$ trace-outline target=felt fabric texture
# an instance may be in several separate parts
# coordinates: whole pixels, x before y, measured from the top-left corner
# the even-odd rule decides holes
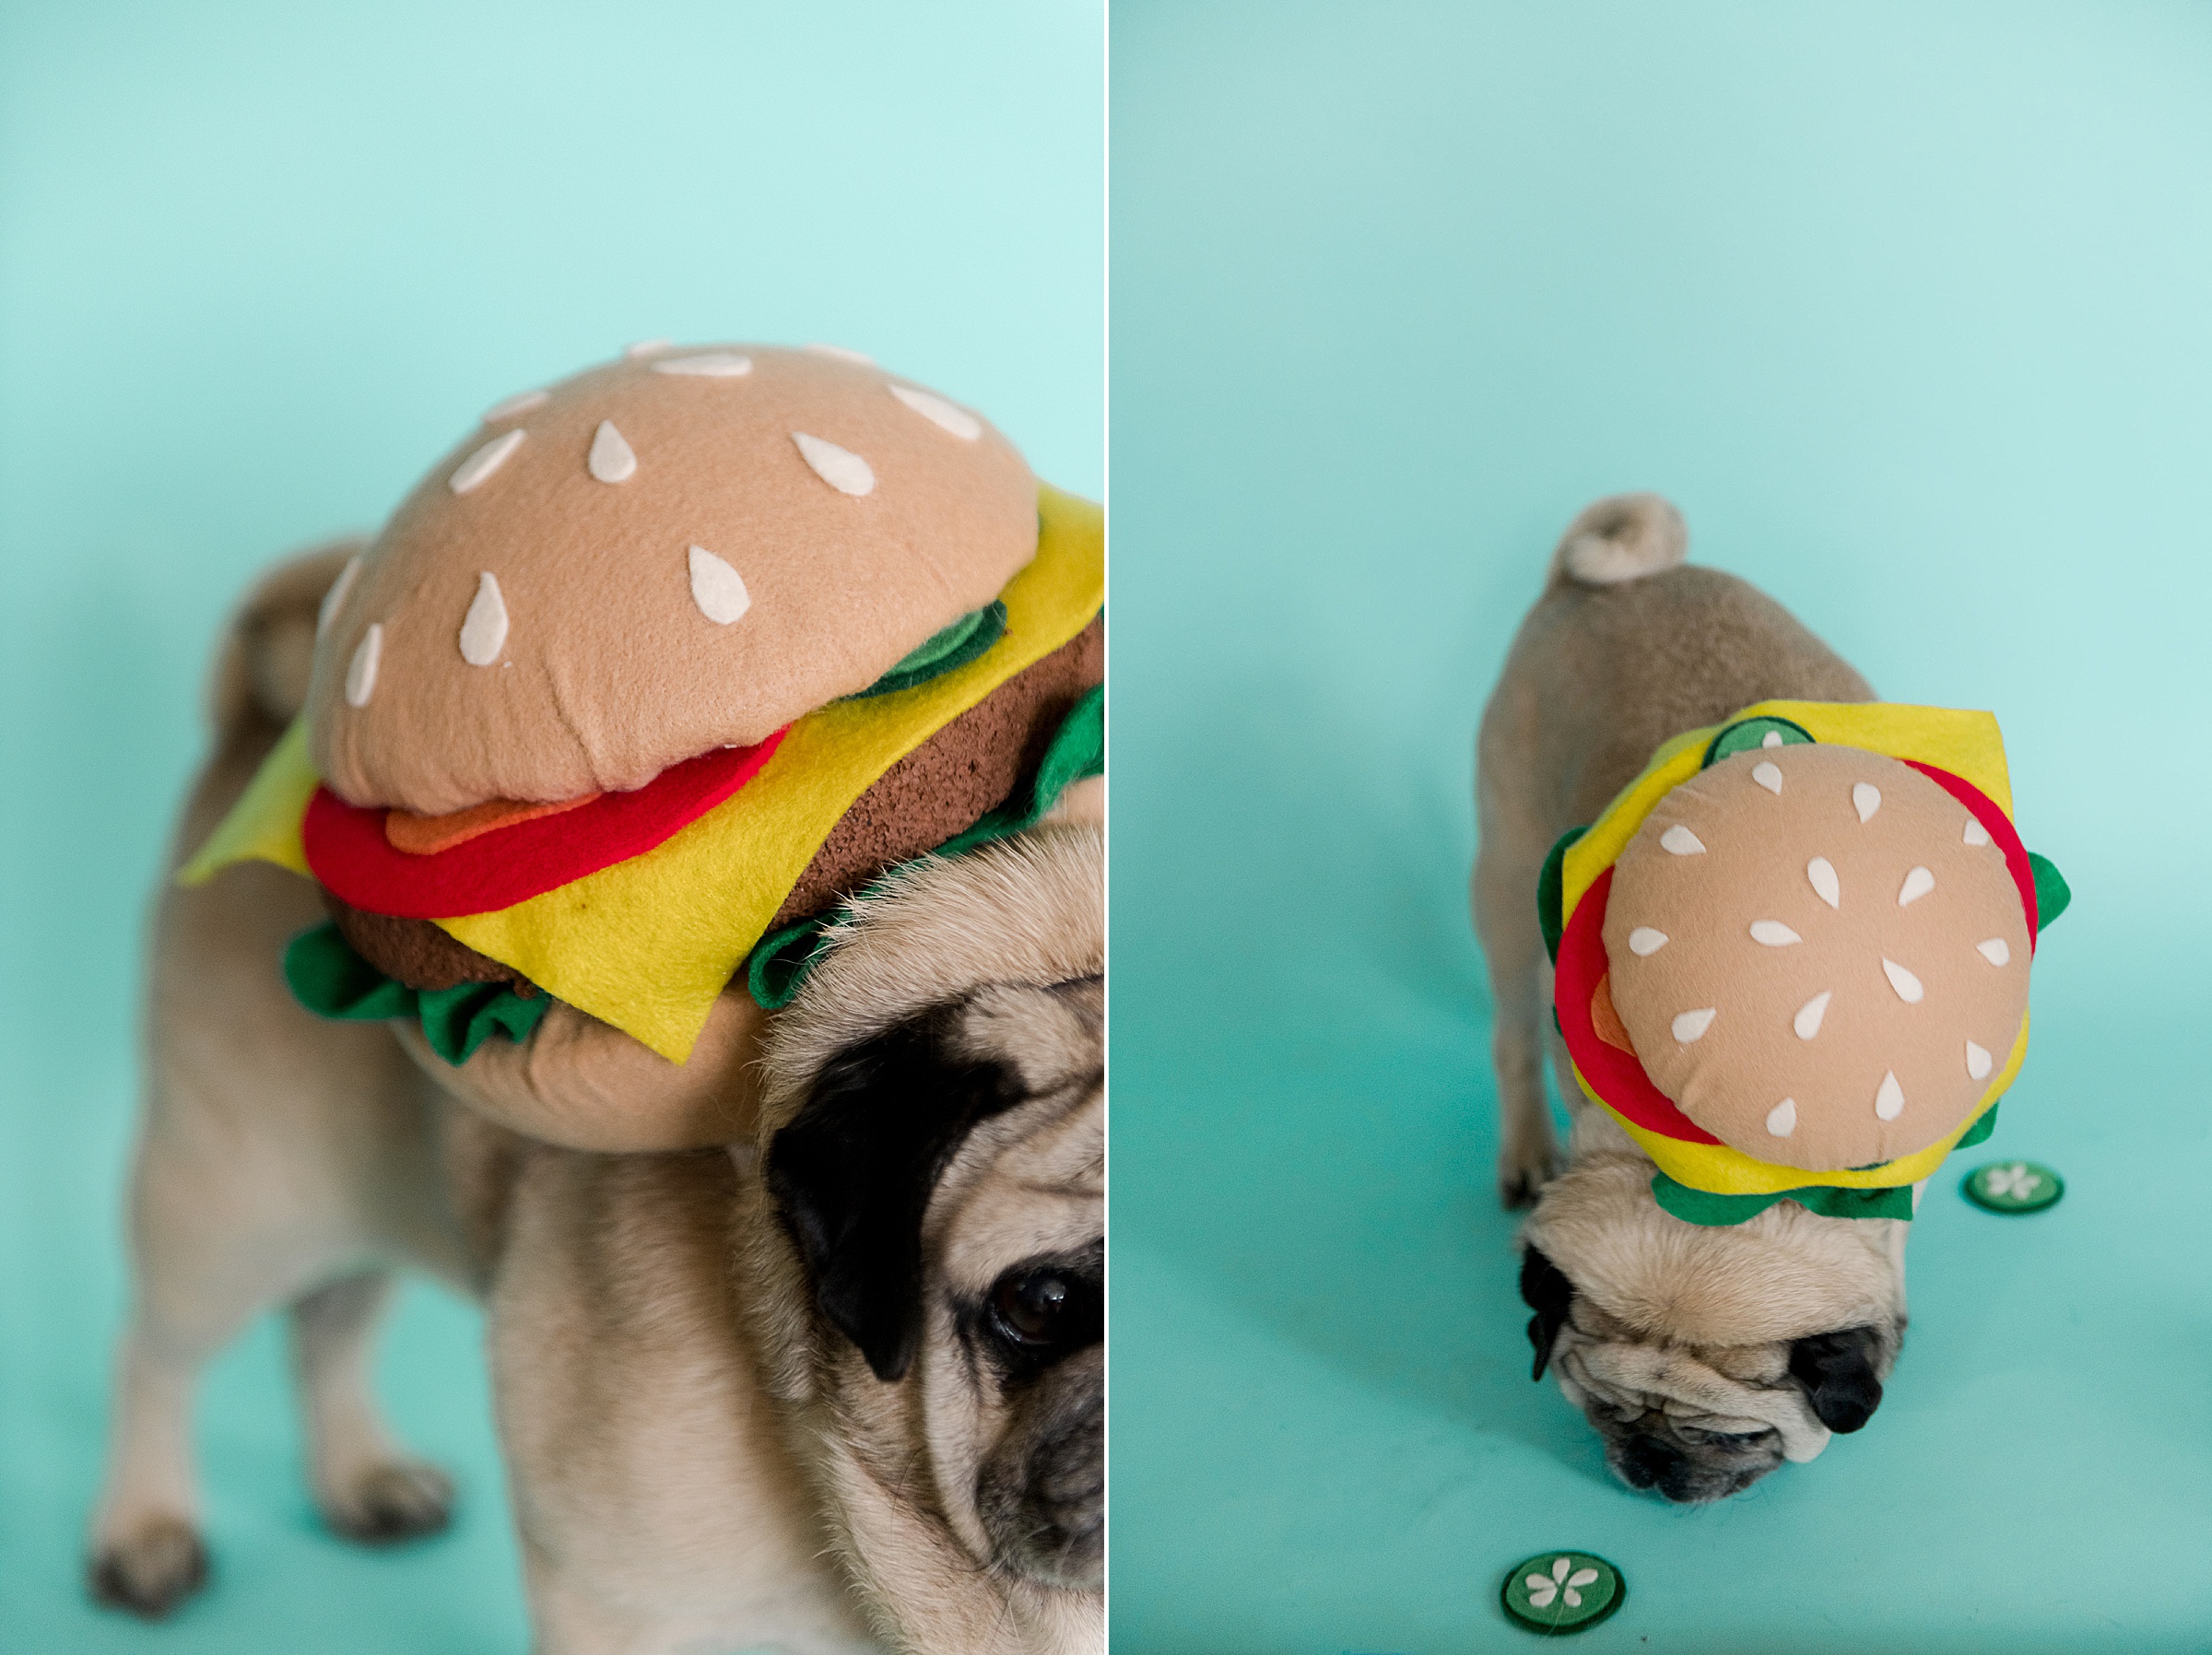
[[[1103,514],[1096,506],[1045,487],[1038,496],[1042,526],[1035,560],[1005,588],[1008,627],[1000,643],[977,661],[908,691],[827,706],[794,723],[760,775],[739,794],[647,853],[503,910],[440,921],[467,945],[512,967],[547,992],[630,1034],[662,1055],[681,1062],[717,998],[841,818],[883,772],[1005,681],[1076,637],[1098,616],[1103,601]]]
[[[1716,736],[1730,726],[1759,718],[1785,719],[1820,742],[1853,746],[1907,760],[1917,759],[1959,777],[1989,799],[2009,822],[2013,805],[2001,737],[1995,719],[1989,713],[1883,702],[1809,702],[1781,699],[1754,704],[1718,724],[1683,733],[1662,745],[1644,771],[1626,787],[1589,833],[1567,852],[1562,864],[1562,910],[1569,913],[1602,871],[1613,863],[1657,800],[1702,768],[1703,756]]]
[[[1006,617],[1003,604],[994,603],[953,623],[909,655],[858,696],[864,698],[915,687],[980,656],[1003,636]]]
[[[770,921],[772,930],[827,909],[895,864],[939,846],[1006,801],[1025,775],[1034,775],[1077,703],[1104,678],[1103,620],[1095,617],[1080,634],[996,688],[885,771],[840,819]]]
[[[1707,1227],[1730,1227],[1748,1221],[1779,1201],[1793,1200],[1818,1215],[1839,1218],[1887,1218],[1909,1221],[1913,1217],[1913,1192],[1911,1185],[1857,1190],[1816,1185],[1759,1194],[1717,1194],[1685,1186],[1659,1171],[1652,1176],[1652,1194],[1663,1210],[1685,1222]]]
[[[418,1020],[426,1044],[446,1063],[457,1066],[466,1062],[485,1041],[498,1036],[517,1043],[526,1040],[548,1010],[545,996],[523,997],[498,984],[465,983],[443,991],[422,992],[394,981],[353,951],[335,924],[327,923],[302,933],[286,948],[283,972],[296,1000],[308,1010],[333,1019],[355,1021]]]
[[[1603,928],[1612,1004],[1650,1078],[1687,1118],[1720,1140],[1761,1159],[1818,1172],[1893,1161],[1949,1136],[1978,1109],[1990,1074],[1990,1054],[2009,1049],[2026,1015],[2030,941],[2028,912],[1998,848],[1964,838],[1976,818],[1946,790],[1898,759],[1831,744],[1747,749],[1704,769],[1660,799],[1617,861]],[[2006,942],[2007,964],[1994,965],[1976,946],[1990,937]],[[1686,828],[1701,849],[1677,855],[1665,840]],[[1686,1040],[1680,1018],[1706,1011],[1715,1015]],[[1799,1014],[1823,994],[1816,1032]],[[1979,1074],[1970,1070],[1968,1041],[1983,1054]],[[1861,821],[1853,794],[1879,804]],[[1877,1101],[1886,1091],[1899,1108],[1888,1120]]]
[[[658,1055],[627,1034],[554,999],[527,1041],[487,1040],[458,1068],[433,1051],[418,1021],[398,1021],[386,1026],[417,1065],[479,1114],[526,1136],[565,1147],[606,1154],[650,1153],[730,1144],[750,1139],[758,1095],[759,1042],[767,1016],[739,984],[716,1000],[688,1062],[678,1064]]]
[[[893,395],[894,376],[872,365],[807,351],[744,346],[752,370],[739,377],[662,371],[694,352],[604,364],[552,386],[547,401],[465,439],[414,488],[373,543],[319,646],[308,712],[316,770],[344,801],[439,816],[491,799],[547,802],[641,787],[671,766],[722,745],[748,746],[827,703],[864,691],[947,627],[992,602],[1037,550],[1037,486],[1018,452],[991,427],[966,441]],[[726,561],[744,581],[750,607],[726,627],[702,614],[690,591],[691,546]],[[486,572],[495,576],[510,624],[500,661],[475,666],[462,653],[460,631]],[[802,432],[860,458],[874,481],[864,495],[825,483],[794,440]],[[617,427],[636,464],[619,482],[595,478],[586,464],[603,421]],[[499,468],[456,493],[454,474],[486,440],[523,434]],[[347,670],[373,626],[382,637],[373,682],[357,706],[345,695]]]
[[[388,844],[409,855],[430,856],[500,829],[575,810],[604,795],[594,793],[553,804],[527,804],[512,801],[493,801],[444,816],[428,816],[394,809],[384,813],[383,829]]]
[[[406,918],[436,919],[507,908],[649,851],[734,796],[760,774],[783,737],[780,731],[754,746],[713,749],[676,764],[641,788],[597,795],[571,809],[529,816],[429,855],[397,849],[386,833],[387,811],[348,804],[324,785],[312,795],[300,831],[310,872],[328,889],[354,907]]]
[[[938,858],[954,856],[1036,826],[1076,781],[1102,773],[1104,766],[1104,691],[1101,684],[1091,688],[1063,719],[1034,767],[1028,784],[931,853]],[[747,959],[745,980],[749,993],[763,1009],[779,1010],[794,997],[829,944],[830,933],[844,905],[774,929],[757,945]],[[915,870],[922,858],[884,869],[879,876],[846,895],[861,899]]]
[[[771,921],[771,935],[808,929],[793,921],[821,913],[899,863],[941,846],[1007,801],[1024,774],[1036,777],[1079,698],[1103,678],[1103,623],[1096,618],[1077,637],[1003,684],[888,769],[840,820]],[[388,975],[418,989],[441,989],[466,981],[529,982],[523,974],[474,950],[428,920],[400,917],[352,907],[325,887],[324,903],[353,948]]]
[[[429,921],[385,915],[352,907],[324,888],[320,892],[325,910],[349,946],[380,972],[410,988],[431,992],[474,982],[507,983],[526,995],[537,992],[521,973],[465,945]]]
[[[1607,1044],[1594,1027],[1590,1006],[1609,967],[1603,941],[1603,923],[1614,874],[1607,867],[1568,919],[1555,971],[1555,1018],[1568,1050],[1576,1082],[1586,1097],[1606,1109],[1660,1169],[1689,1187],[1727,1194],[1776,1192],[1814,1181],[1845,1189],[1915,1183],[1931,1175],[1972,1123],[1962,1123],[1956,1134],[1917,1153],[1889,1163],[1815,1174],[1750,1156],[1721,1142],[1688,1119],[1652,1081],[1634,1051]],[[2024,1018],[2017,1039],[1985,1092],[1984,1110],[2009,1087],[2026,1056],[2030,1027]]]
[[[310,797],[320,784],[311,758],[305,717],[293,720],[237,801],[178,873],[180,884],[199,886],[232,863],[253,860],[266,861],[310,877],[300,829]]]
[[[2073,899],[2070,886],[2057,867],[2050,859],[2034,852],[2029,852],[2039,931],[2052,923],[2063,914]]]
[[[1598,1036],[1591,1014],[1593,996],[1609,968],[1602,931],[1615,861],[1661,799],[1701,769],[1719,737],[1749,719],[1784,719],[1817,740],[1896,757],[1947,791],[1989,835],[2031,912],[2032,889],[2027,855],[2010,821],[2011,796],[2000,734],[1991,714],[1884,703],[1822,703],[1783,700],[1759,703],[1715,725],[1683,733],[1662,744],[1643,773],[1623,789],[1594,825],[1560,852],[1561,934],[1555,978],[1554,1016],[1570,1051],[1578,1086],[1610,1114],[1664,1172],[1689,1187],[1724,1194],[1772,1192],[1805,1184],[1808,1173],[1744,1154],[1696,1125],[1655,1086],[1633,1054],[1609,1046]],[[1812,1181],[1844,1189],[1917,1183],[1933,1172],[1956,1140],[1972,1128],[1971,1119],[1949,1136],[1895,1162],[1817,1173]],[[2029,1029],[2026,1018],[1983,1095],[1983,1111],[2010,1086],[2025,1058]]]

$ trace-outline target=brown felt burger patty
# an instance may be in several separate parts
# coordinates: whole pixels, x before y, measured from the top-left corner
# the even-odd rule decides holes
[[[1653,1083],[1700,1128],[1759,1160],[1827,1172],[1890,1161],[1936,1144],[1966,1121],[2010,1055],[2026,1013],[2030,945],[2022,901],[2000,848],[1967,808],[1935,781],[1896,759],[1843,745],[1800,745],[1748,751],[1712,765],[1661,799],[1618,860],[1603,926],[1612,1006]]]
[[[891,767],[857,800],[821,845],[771,923],[771,930],[825,910],[894,863],[925,852],[969,828],[1033,775],[1052,736],[1077,701],[1103,678],[1103,623],[1096,618],[1082,633],[1000,686]],[[358,909],[324,891],[324,902],[355,952],[389,977],[420,991],[436,991],[468,982],[507,982],[531,992],[527,978],[462,943],[430,921],[399,918]]]

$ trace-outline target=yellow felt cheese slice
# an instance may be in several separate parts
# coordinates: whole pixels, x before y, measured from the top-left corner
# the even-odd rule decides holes
[[[303,714],[287,730],[234,805],[179,874],[180,884],[197,886],[233,863],[257,859],[271,862],[304,875],[310,874],[301,840],[301,825],[310,800],[320,781],[310,758],[307,724]]]
[[[978,660],[908,690],[831,705],[796,721],[765,768],[739,792],[648,852],[504,910],[435,921],[465,945],[515,968],[555,996],[622,1030],[674,1062],[687,1059],[713,1004],[838,821],[887,769],[1007,680],[1074,638],[1099,613],[1104,599],[1104,517],[1098,505],[1041,486],[1039,552],[1001,594],[1008,615],[1005,636]],[[307,874],[299,827],[318,781],[308,759],[304,725],[295,725],[181,877],[196,884],[232,862],[258,857]]]

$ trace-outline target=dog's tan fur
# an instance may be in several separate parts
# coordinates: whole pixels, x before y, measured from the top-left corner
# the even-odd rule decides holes
[[[806,997],[780,1024],[765,1060],[760,1144],[794,1117],[829,1058],[913,1015],[967,993],[959,1039],[970,1055],[1003,1063],[1018,1074],[1026,1102],[971,1131],[939,1176],[924,1221],[925,1330],[921,1358],[903,1382],[888,1387],[815,1310],[794,1244],[757,1180],[740,1205],[741,1274],[779,1394],[788,1401],[837,1520],[839,1546],[875,1605],[901,1604],[898,1625],[877,1614],[878,1631],[903,1648],[983,1652],[1097,1649],[1103,1640],[1102,1557],[1056,1567],[1018,1567],[981,1508],[978,1493],[1014,1423],[1006,1400],[982,1382],[954,1329],[954,1305],[982,1296],[1002,1271],[1033,1254],[1103,1245],[1103,839],[1095,829],[1069,825],[926,870],[858,906]],[[1094,1346],[1060,1380],[1077,1389],[1102,1431],[1103,1352]]]
[[[1762,1452],[1719,1454],[1710,1488],[1722,1492],[1826,1438],[1786,1372],[1789,1340],[1860,1324],[1878,1329],[1885,1372],[1903,1320],[1903,1223],[1820,1218],[1788,1202],[1734,1229],[1700,1229],[1665,1215],[1648,1191],[1653,1166],[1621,1129],[1580,1096],[1547,1015],[1552,986],[1535,903],[1539,868],[1559,836],[1594,819],[1664,740],[1769,698],[1856,701],[1875,698],[1865,680],[1772,600],[1729,574],[1683,565],[1688,535],[1673,505],[1652,494],[1594,501],[1570,526],[1554,555],[1545,591],[1521,627],[1480,725],[1477,782],[1479,846],[1471,891],[1496,1004],[1493,1051],[1501,1106],[1498,1187],[1507,1206],[1535,1204],[1527,1239],[1563,1271],[1577,1293],[1570,1329],[1559,1348],[1559,1380],[1618,1449],[1626,1436],[1662,1419],[1697,1446],[1702,1433],[1774,1436]],[[1542,1053],[1548,1048],[1573,1128],[1563,1174],[1543,1087]]]
[[[91,1585],[106,1602],[160,1614],[197,1586],[206,1571],[189,1435],[190,1395],[201,1366],[261,1310],[290,1307],[315,1498],[334,1529],[367,1541],[406,1538],[444,1523],[452,1493],[443,1474],[398,1448],[367,1382],[371,1335],[395,1267],[418,1266],[484,1299],[497,1404],[538,1649],[555,1655],[775,1646],[827,1655],[892,1644],[918,1651],[1095,1649],[1103,1638],[1097,1594],[999,1579],[973,1549],[975,1481],[961,1474],[992,1436],[991,1406],[934,1367],[894,1387],[846,1371],[814,1320],[803,1280],[733,1269],[741,1222],[747,1261],[774,1259],[774,1215],[759,1197],[758,1144],[619,1157],[521,1138],[458,1103],[381,1027],[321,1022],[293,1004],[276,968],[284,941],[322,916],[312,885],[276,868],[246,863],[194,890],[164,878],[154,918],[145,1046],[146,1094],[131,1200],[135,1302],[119,1356],[109,1478],[93,1524]],[[801,1035],[901,1015],[944,968],[979,995],[971,1038],[1020,1060],[1038,1097],[961,1147],[929,1214],[939,1272],[959,1281],[1099,1226],[1096,1089],[1067,1070],[1096,1070],[1096,1027],[1070,1035],[1065,1005],[1025,1003],[1030,980],[1058,981],[1065,957],[1100,964],[1097,831],[1065,828],[959,863],[878,901],[796,1005],[778,1081],[791,1097],[825,1050]],[[319,601],[349,545],[286,564],[258,585],[226,634],[214,676],[215,749],[179,823],[169,870],[221,818],[302,702]],[[826,1006],[823,988],[886,1001]],[[925,1486],[912,1469],[935,1462],[951,1469]],[[943,938],[923,910],[939,889]]]

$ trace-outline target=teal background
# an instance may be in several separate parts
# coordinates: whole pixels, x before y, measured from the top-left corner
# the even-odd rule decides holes
[[[632,5],[406,0],[342,5],[0,0],[0,1649],[12,1652],[520,1650],[521,1605],[470,1309],[428,1289],[409,1292],[384,1347],[383,1389],[406,1434],[458,1470],[463,1514],[452,1536],[393,1554],[362,1554],[323,1535],[308,1506],[276,1329],[260,1328],[211,1374],[200,1416],[216,1587],[159,1630],[92,1610],[79,1595],[80,1538],[100,1472],[108,1346],[124,1302],[117,1197],[133,1112],[131,1027],[139,918],[174,802],[202,747],[198,684],[218,618],[252,571],[294,545],[375,522],[492,401],[651,336],[841,342],[988,411],[1047,477],[1095,497],[1103,484],[1103,19],[1095,3]]]
[[[2212,1154],[2205,1117],[2206,613],[2212,595],[2212,10],[2147,4],[1120,4],[1113,17],[1112,437],[1115,516],[1113,1625],[1117,1650],[1216,1655],[1510,1650],[1529,1646],[1496,1606],[1503,1570],[1545,1547],[1596,1551],[1626,1571],[1627,1606],[1577,1646],[1594,1651],[2167,1651],[2212,1649]],[[1912,1332],[1882,1408],[1866,1429],[1718,1508],[1672,1509],[1609,1481],[1595,1436],[1529,1365],[1507,1217],[1495,1207],[1487,992],[1465,916],[1472,729],[1560,528],[1594,495],[1661,488],[1687,512],[1694,558],[1755,580],[1848,654],[1889,698],[1997,709],[2006,722],[2023,828],[2077,892],[2037,967],[2035,1049],[1993,1143],[1946,1168],[1912,1238]],[[2068,1178],[2065,1201],[2042,1217],[1997,1218],[1964,1203],[1957,1180],[1991,1154],[2044,1159]]]

